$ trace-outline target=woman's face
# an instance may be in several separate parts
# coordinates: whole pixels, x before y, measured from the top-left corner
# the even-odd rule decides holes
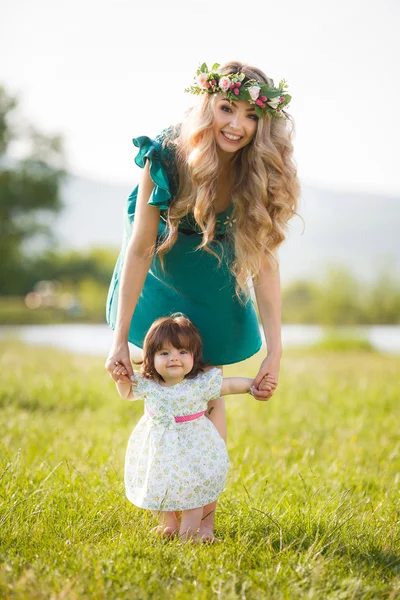
[[[250,143],[256,133],[258,118],[255,112],[255,108],[247,100],[238,100],[231,103],[226,99],[221,98],[217,100],[214,106],[214,115],[213,132],[218,148],[224,152],[229,153],[233,153]]]

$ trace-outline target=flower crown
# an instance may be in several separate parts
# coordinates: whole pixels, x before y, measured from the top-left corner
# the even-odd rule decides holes
[[[274,87],[273,80],[271,86],[252,79],[243,82],[246,77],[244,73],[223,74],[218,70],[220,66],[217,62],[210,71],[204,62],[197,71],[194,83],[191,87],[185,89],[185,92],[189,92],[195,94],[212,93],[223,93],[230,103],[235,100],[245,100],[254,105],[257,116],[261,118],[265,114],[270,117],[274,116],[276,117],[285,118],[282,108],[287,107],[292,97],[287,93],[288,86],[285,79],[281,80],[277,88]]]

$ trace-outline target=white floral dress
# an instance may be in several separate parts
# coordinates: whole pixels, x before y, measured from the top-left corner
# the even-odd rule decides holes
[[[173,417],[191,415],[207,410],[207,401],[219,398],[223,379],[221,369],[212,368],[193,379],[185,379],[181,382],[172,386],[164,387],[152,380],[147,379],[135,372],[137,382],[131,387],[136,399],[143,399],[145,403],[145,413],[131,434],[128,444],[125,463],[125,484],[127,497],[135,505],[142,508],[167,511],[191,509],[204,506],[216,500],[223,490],[229,467],[229,460],[225,443],[212,422],[204,415],[186,422],[176,422]]]

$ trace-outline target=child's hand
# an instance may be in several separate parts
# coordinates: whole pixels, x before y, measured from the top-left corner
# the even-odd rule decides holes
[[[126,383],[124,382],[120,382],[120,377],[128,375],[128,372],[126,368],[122,365],[118,363],[119,364],[116,364],[112,372],[113,379],[117,378],[115,383]]]
[[[276,380],[272,375],[268,374],[263,377],[263,378],[260,383],[258,389],[264,391],[269,391],[269,392],[276,389],[277,385],[277,381]]]

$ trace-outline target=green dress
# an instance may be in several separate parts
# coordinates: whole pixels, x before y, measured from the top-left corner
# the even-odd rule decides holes
[[[203,357],[207,363],[214,366],[235,363],[250,357],[261,348],[261,338],[257,316],[251,298],[244,304],[240,303],[235,293],[235,281],[228,267],[234,257],[232,233],[235,221],[232,205],[225,211],[217,215],[215,238],[211,247],[222,259],[220,266],[216,257],[203,250],[195,250],[201,241],[201,235],[192,213],[180,222],[177,242],[164,256],[164,272],[157,256],[154,257],[133,315],[128,338],[130,342],[141,348],[147,331],[155,319],[180,311],[195,323],[201,334],[204,348]],[[133,139],[134,145],[140,148],[134,162],[143,169],[146,160],[150,160],[150,175],[155,185],[148,203],[160,209],[158,240],[165,234],[167,210],[177,192],[179,183],[174,150],[168,143],[172,128],[164,131],[153,140],[145,136]],[[136,187],[127,200],[122,248],[114,270],[107,299],[106,317],[110,327],[115,328],[118,304],[119,284],[127,245],[130,238],[134,218],[138,187]]]

